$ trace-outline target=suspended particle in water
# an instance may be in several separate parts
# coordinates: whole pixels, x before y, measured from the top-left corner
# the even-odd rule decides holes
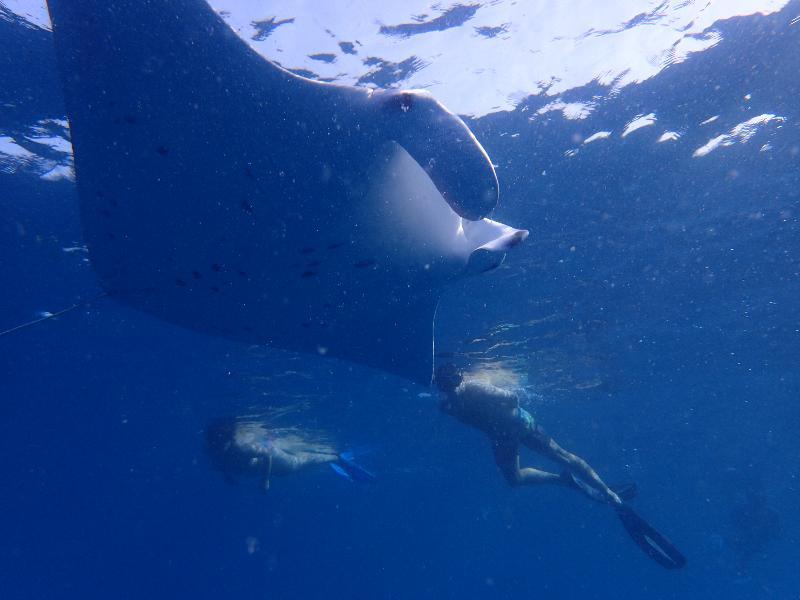
[[[246,547],[248,554],[252,555],[258,551],[260,547],[259,539],[253,536],[248,536],[245,541]]]

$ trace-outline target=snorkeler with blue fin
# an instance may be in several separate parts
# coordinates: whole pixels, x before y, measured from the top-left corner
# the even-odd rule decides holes
[[[479,379],[465,379],[464,372],[452,364],[444,364],[437,369],[434,380],[441,393],[440,409],[464,423],[482,431],[491,441],[495,461],[507,482],[514,486],[525,485],[556,484],[580,491],[593,500],[610,505],[616,512],[625,529],[636,544],[652,559],[665,568],[676,569],[685,566],[686,559],[675,547],[626,504],[637,493],[634,484],[618,487],[609,487],[586,461],[561,447],[545,432],[530,413],[521,407],[517,394]],[[522,445],[555,462],[563,468],[563,473],[559,474],[529,467],[520,467],[519,450]]]
[[[205,430],[206,446],[214,466],[230,481],[235,481],[237,476],[255,476],[260,478],[263,488],[268,491],[273,476],[283,476],[298,472],[319,464],[328,464],[335,473],[351,482],[368,483],[375,481],[375,476],[356,462],[352,452],[339,452],[330,444],[295,428],[282,428],[270,427],[261,420],[242,420],[230,417],[213,420]]]

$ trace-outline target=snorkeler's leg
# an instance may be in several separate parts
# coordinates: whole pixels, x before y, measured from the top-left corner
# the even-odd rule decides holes
[[[515,444],[500,442],[493,442],[493,450],[495,461],[501,472],[508,483],[513,486],[524,485],[535,485],[553,483],[562,483],[560,475],[528,467],[524,468],[520,468],[518,446]]]
[[[621,505],[622,501],[614,491],[610,489],[594,470],[585,460],[561,447],[550,437],[539,430],[529,432],[524,441],[526,446],[563,466],[591,487],[599,490],[610,504],[617,506]]]
[[[339,460],[339,456],[336,454],[324,452],[302,452],[295,455],[294,456],[298,464],[297,469],[307,466],[310,466],[318,464],[325,464],[335,462]]]

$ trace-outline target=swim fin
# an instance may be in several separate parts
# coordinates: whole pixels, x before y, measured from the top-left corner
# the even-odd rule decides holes
[[[653,560],[666,569],[678,569],[684,567],[686,563],[686,558],[675,546],[628,506],[624,505],[615,508],[622,524],[635,543]]]
[[[356,463],[352,452],[342,452],[336,462],[329,463],[332,470],[339,475],[352,482],[367,483],[371,483],[376,480],[376,476],[360,465]]]

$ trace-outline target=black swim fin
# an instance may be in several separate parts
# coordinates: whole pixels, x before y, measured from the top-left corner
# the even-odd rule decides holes
[[[624,505],[615,509],[625,529],[636,544],[653,560],[666,569],[678,569],[684,567],[686,563],[686,558],[675,546],[628,506]]]

